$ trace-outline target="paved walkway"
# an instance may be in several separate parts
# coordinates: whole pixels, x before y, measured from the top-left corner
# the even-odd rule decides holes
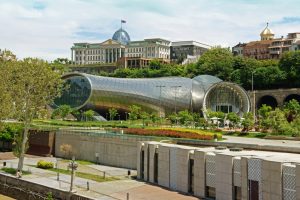
[[[124,178],[124,175],[127,175],[127,169],[97,165],[79,165],[78,169],[87,173],[102,173],[102,171],[110,172],[113,175],[119,175],[123,176],[123,179],[114,181],[98,182],[77,177],[75,178],[74,185],[74,190],[79,194],[93,199],[108,200],[126,200],[128,192],[130,199],[138,200],[162,200],[160,199],[169,200],[196,200],[197,198],[177,193],[177,192],[167,190],[160,187],[151,185],[140,181]],[[69,191],[70,187],[70,176],[68,175],[60,174],[58,182],[57,179],[57,174],[58,173],[33,167],[29,166],[34,165],[40,160],[47,160],[56,163],[56,158],[46,157],[26,157],[24,161],[24,170],[28,170],[32,172],[32,174],[23,176],[22,179],[50,187],[59,189]],[[7,167],[17,167],[18,160],[16,159],[7,160],[6,158]],[[67,164],[60,161],[60,166],[64,168]],[[89,190],[87,190],[87,182],[89,182]],[[0,162],[0,167],[4,164]],[[1,159],[1,152],[0,154],[0,161]]]
[[[251,138],[244,137],[228,136],[223,136],[226,140],[221,141],[224,142],[236,143],[251,144],[262,145],[266,146],[267,145],[272,146],[283,147],[287,147],[300,148],[300,141],[286,140],[279,140],[269,139]]]

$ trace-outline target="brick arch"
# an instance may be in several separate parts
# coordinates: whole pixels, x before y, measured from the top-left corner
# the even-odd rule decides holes
[[[291,94],[286,95],[286,97],[284,99],[284,103],[286,103],[293,99],[297,100],[300,104],[300,94],[297,94],[293,93]]]
[[[273,109],[277,107],[279,103],[277,98],[274,96],[269,94],[265,94],[267,95],[262,96],[258,99],[257,106],[258,109],[264,104],[271,106]]]

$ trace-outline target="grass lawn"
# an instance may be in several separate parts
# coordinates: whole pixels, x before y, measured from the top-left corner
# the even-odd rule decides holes
[[[244,133],[236,131],[234,132],[223,132],[223,135],[232,136],[242,137],[255,138],[263,138],[268,135],[267,133],[257,132],[248,132]]]
[[[76,160],[77,163],[81,165],[92,165],[96,163],[90,162],[92,161],[80,160]],[[71,160],[63,159],[64,160],[60,160],[60,162],[64,162],[67,163],[71,162]]]
[[[16,175],[17,170],[13,168],[10,168],[5,167],[1,168],[1,170],[12,175]],[[28,175],[32,173],[28,171],[22,171],[22,175]]]
[[[93,180],[99,182],[111,181],[120,180],[119,178],[113,177],[105,177],[105,178],[102,176],[86,173],[80,172],[76,172],[76,177],[84,178],[86,179]],[[51,169],[45,169],[47,170],[55,172],[58,172],[62,174],[71,175],[71,170],[59,169],[53,168]]]

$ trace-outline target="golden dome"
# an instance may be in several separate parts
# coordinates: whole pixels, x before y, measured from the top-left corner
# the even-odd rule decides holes
[[[261,40],[268,40],[273,39],[274,35],[274,33],[268,26],[268,22],[267,25],[263,31],[261,32],[260,37],[261,35]]]

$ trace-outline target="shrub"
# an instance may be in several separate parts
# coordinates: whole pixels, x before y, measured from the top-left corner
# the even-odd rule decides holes
[[[45,169],[49,169],[53,168],[53,163],[51,162],[46,161],[42,160],[40,160],[39,162],[38,160],[37,166],[38,168]]]
[[[221,134],[217,134],[206,132],[193,130],[183,129],[171,129],[173,128],[167,129],[162,129],[164,128],[158,129],[149,129],[131,128],[127,128],[129,129],[124,129],[124,132],[127,134],[139,135],[148,136],[168,137],[177,138],[186,138],[190,139],[207,140],[212,140],[216,137],[221,140],[222,136]]]

